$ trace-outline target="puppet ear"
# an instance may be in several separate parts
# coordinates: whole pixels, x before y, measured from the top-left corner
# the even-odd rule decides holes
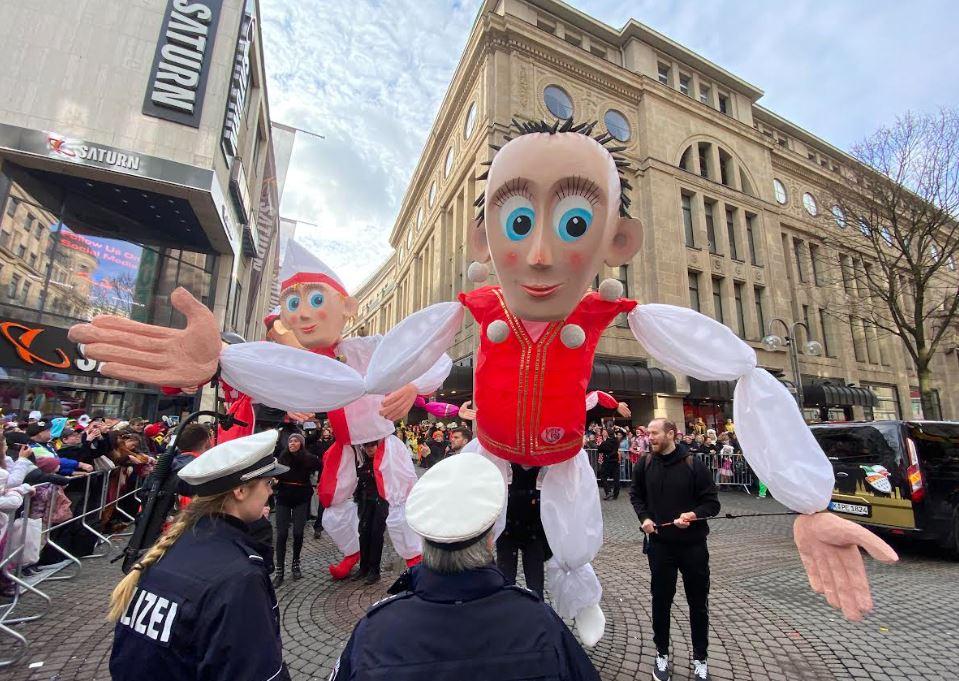
[[[641,248],[643,239],[643,224],[638,218],[619,218],[616,223],[614,235],[607,247],[605,262],[609,267],[615,267],[623,265],[629,262]]]
[[[474,259],[479,262],[487,264],[490,260],[490,251],[487,239],[485,224],[485,220],[478,218],[471,222],[469,237],[469,245],[473,252]]]
[[[349,296],[345,296],[343,300],[344,300],[345,309],[344,310],[346,316],[351,317],[355,316],[358,310],[358,302],[355,297]]]

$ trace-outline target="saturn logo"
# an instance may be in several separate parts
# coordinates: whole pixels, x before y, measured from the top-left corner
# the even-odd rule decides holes
[[[58,154],[72,158],[76,157],[76,152],[73,150],[65,146],[66,143],[64,139],[52,136],[48,136],[48,143],[51,149]]]
[[[546,427],[541,434],[542,440],[548,444],[554,444],[560,441],[564,434],[565,430],[561,427],[554,427]]]
[[[0,332],[12,345],[21,359],[28,364],[37,363],[54,368],[63,369],[70,366],[70,360],[61,348],[54,351],[59,354],[59,360],[48,360],[38,355],[31,350],[31,346],[38,336],[42,333],[44,329],[34,329],[15,322],[0,322]],[[11,333],[11,329],[18,329],[22,332],[17,336]]]

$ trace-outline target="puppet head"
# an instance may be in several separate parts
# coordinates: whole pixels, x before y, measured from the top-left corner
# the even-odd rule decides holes
[[[338,342],[348,321],[357,312],[357,301],[347,294],[340,281],[326,273],[310,273],[300,272],[282,283],[280,299],[280,318],[273,325],[283,343],[289,345],[279,333],[278,324],[292,332],[296,342],[305,348],[315,350],[330,348]]]
[[[516,120],[505,145],[498,150],[484,179],[488,181],[486,193],[475,203],[481,210],[471,232],[471,244],[478,261],[492,261],[508,306],[520,318],[533,321],[564,320],[577,305],[604,262],[613,267],[628,263],[642,245],[642,224],[629,216],[628,182],[618,172],[629,163],[612,155],[623,148],[607,148],[611,135],[590,136],[594,124],[573,125],[571,120],[553,125],[542,122],[520,124]]]

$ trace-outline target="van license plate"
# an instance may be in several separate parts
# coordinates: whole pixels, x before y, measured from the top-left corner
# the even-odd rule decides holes
[[[871,516],[871,507],[868,505],[853,504],[842,502],[831,501],[828,509],[834,512],[866,517]]]

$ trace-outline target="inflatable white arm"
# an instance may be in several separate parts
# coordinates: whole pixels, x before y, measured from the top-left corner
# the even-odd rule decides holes
[[[414,383],[422,393],[433,392],[422,388],[438,388],[449,372],[452,362],[444,353],[449,348],[462,324],[465,308],[458,302],[447,302],[436,304],[419,311],[406,318],[386,334],[374,352],[366,376],[366,389],[368,393],[386,395],[409,383]],[[444,375],[437,382],[437,377],[445,371]]]
[[[221,375],[225,381],[238,390],[250,396],[253,402],[288,411],[299,412],[324,412],[341,408],[363,396],[365,389],[363,377],[348,365],[332,358],[301,349],[270,342],[261,341],[235,344],[224,348],[220,356]]]
[[[794,399],[780,381],[756,365],[755,352],[724,325],[691,309],[659,304],[637,305],[628,315],[629,326],[637,339],[655,359],[674,371],[703,380],[737,380],[734,396],[734,419],[737,437],[748,462],[757,475],[770,489],[775,498],[793,510],[803,513],[814,513],[825,509],[830,500],[834,483],[833,469],[802,417]]]

